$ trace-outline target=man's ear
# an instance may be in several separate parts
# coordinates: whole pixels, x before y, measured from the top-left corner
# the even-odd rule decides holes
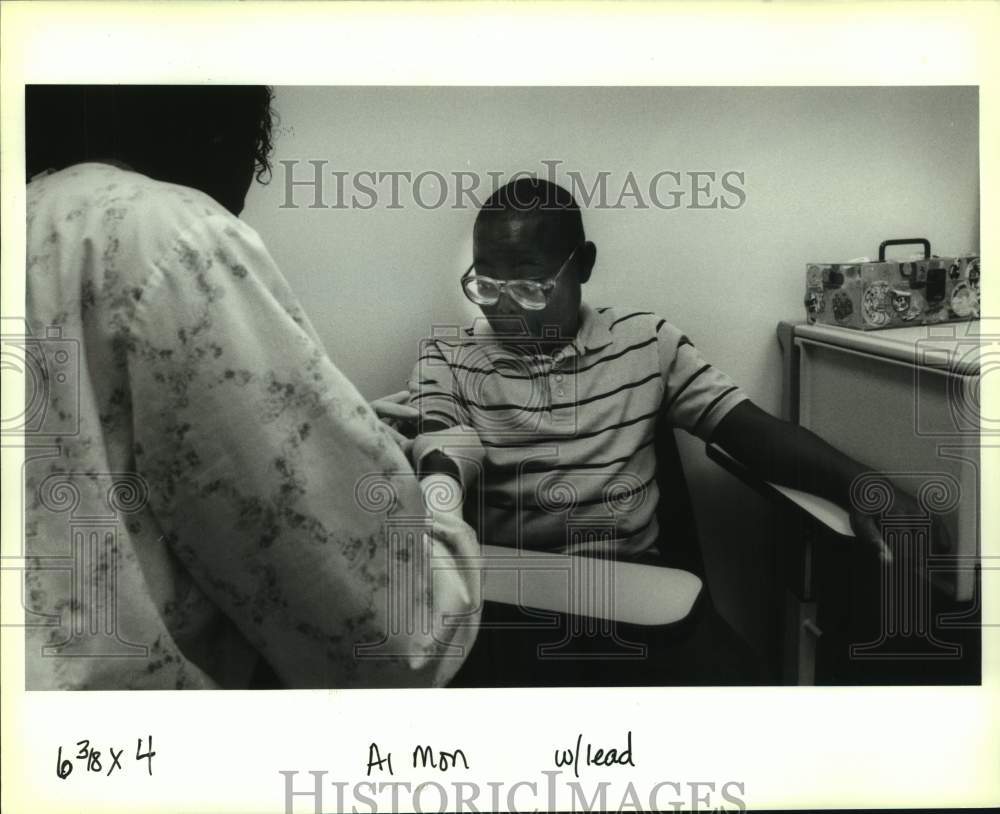
[[[583,284],[589,281],[593,269],[596,261],[596,245],[590,241],[586,241],[581,247],[579,251],[580,261],[579,282]]]

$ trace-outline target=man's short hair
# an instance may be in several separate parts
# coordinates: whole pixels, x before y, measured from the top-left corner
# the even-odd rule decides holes
[[[535,177],[518,177],[494,191],[481,208],[476,219],[476,227],[494,217],[540,217],[553,218],[559,220],[559,229],[574,246],[584,240],[584,232],[580,208],[570,192],[557,184]]]

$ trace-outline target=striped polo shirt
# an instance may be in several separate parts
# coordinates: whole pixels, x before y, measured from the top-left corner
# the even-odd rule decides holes
[[[572,553],[610,553],[623,559],[634,558],[656,545],[660,533],[655,513],[660,496],[655,477],[654,430],[662,410],[673,424],[707,440],[722,418],[746,396],[726,375],[706,362],[683,332],[653,313],[617,308],[591,308],[584,303],[577,337],[568,345],[543,338],[517,349],[496,340],[485,317],[477,320],[471,329],[442,333],[425,341],[409,384],[411,404],[419,409],[421,418],[443,423],[447,428],[419,434],[413,448],[417,460],[438,449],[457,463],[466,493],[466,516],[484,543]]]

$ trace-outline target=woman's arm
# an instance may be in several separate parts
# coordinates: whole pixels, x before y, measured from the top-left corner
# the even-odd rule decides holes
[[[457,670],[476,633],[473,625],[446,636],[441,621],[445,615],[476,612],[474,575],[454,568],[454,557],[478,552],[476,537],[468,526],[436,522],[406,457],[360,394],[331,361],[255,233],[235,220],[213,216],[180,237],[160,259],[137,303],[128,354],[136,469],[149,481],[152,505],[168,544],[202,589],[234,623],[289,687],[325,687],[442,684]]]

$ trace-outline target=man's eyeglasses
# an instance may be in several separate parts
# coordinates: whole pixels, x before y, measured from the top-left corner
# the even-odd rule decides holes
[[[575,255],[579,245],[572,250],[555,275],[544,281],[525,279],[503,281],[475,273],[475,262],[470,266],[461,278],[461,284],[467,298],[477,305],[484,306],[496,305],[505,291],[518,306],[528,310],[541,310],[545,308],[560,276]]]

